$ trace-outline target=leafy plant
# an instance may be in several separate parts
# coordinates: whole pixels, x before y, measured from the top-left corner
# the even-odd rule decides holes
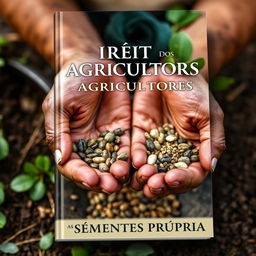
[[[125,255],[128,256],[135,256],[133,255],[140,256],[148,256],[154,253],[154,250],[151,245],[150,245],[146,243],[131,243],[127,248],[125,252]]]
[[[47,175],[49,179],[50,179],[53,184],[54,182],[54,168],[51,164],[50,160],[48,156],[38,155],[36,158],[34,163],[28,162],[25,163],[23,167],[24,173],[17,176],[12,180],[10,185],[12,190],[16,192],[22,192],[29,191],[29,195],[30,199],[34,201],[38,201],[42,199],[44,197],[46,190],[46,186],[44,180]]]
[[[230,88],[231,85],[234,84],[235,80],[234,78],[222,76],[219,76],[215,78],[209,81],[211,82],[209,83],[211,91],[213,92],[222,91],[227,89]]]
[[[52,246],[53,242],[53,233],[51,232],[48,233],[42,236],[39,242],[39,245],[40,249],[45,250],[47,250]]]
[[[0,205],[4,202],[5,198],[4,187],[4,185],[1,181],[0,184]],[[2,229],[6,224],[6,217],[4,213],[0,211],[0,229]]]
[[[169,22],[173,24],[173,30],[176,31],[177,31],[183,27],[187,26],[194,22],[196,19],[200,17],[201,13],[200,11],[194,11],[196,10],[190,11],[192,10],[187,10],[181,5],[174,5],[170,10],[166,12],[166,18]]]
[[[0,160],[1,160],[8,156],[9,152],[9,145],[6,139],[4,138],[3,133],[3,127],[2,123],[3,117],[4,116],[0,115]]]
[[[4,253],[11,254],[16,254],[19,250],[19,249],[16,244],[9,242],[8,243],[2,244],[0,246],[0,251]]]
[[[197,67],[199,70],[203,68],[205,64],[205,60],[202,58],[190,59],[192,55],[193,51],[193,45],[191,40],[189,36],[183,31],[178,31],[183,27],[189,25],[195,21],[200,15],[200,11],[193,11],[185,10],[181,5],[177,5],[173,7],[173,8],[166,12],[166,18],[173,26],[173,30],[174,32],[170,39],[168,46],[169,51],[174,53],[176,56],[166,58],[166,62],[170,62],[174,64],[178,62],[185,62],[187,65],[187,72],[191,71],[191,64],[195,62],[197,63]]]

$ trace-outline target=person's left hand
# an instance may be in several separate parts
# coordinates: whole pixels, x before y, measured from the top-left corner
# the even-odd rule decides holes
[[[175,76],[168,77],[163,75],[144,77],[140,79],[146,91],[136,91],[133,104],[132,141],[132,161],[133,165],[137,170],[134,174],[131,181],[131,185],[134,189],[139,190],[143,188],[145,195],[150,198],[165,195],[169,193],[183,193],[201,184],[208,173],[214,170],[217,161],[225,147],[224,131],[223,124],[223,112],[214,98],[210,95],[210,99],[212,110],[212,117],[211,132],[210,128],[209,93],[207,84],[203,78],[199,76],[195,77]],[[199,148],[200,162],[195,162],[189,165],[188,169],[173,169],[165,173],[157,173],[157,169],[152,165],[147,164],[147,157],[144,133],[163,125],[165,123],[169,123],[173,124],[178,132],[182,137],[191,141]],[[189,91],[160,91],[156,89],[151,92],[146,84],[147,81],[164,82],[193,81],[193,89]]]

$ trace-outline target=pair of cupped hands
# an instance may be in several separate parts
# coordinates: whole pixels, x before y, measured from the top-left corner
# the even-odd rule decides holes
[[[117,192],[121,189],[123,184],[130,180],[130,186],[136,190],[143,190],[145,195],[149,198],[166,195],[170,193],[183,193],[200,185],[208,173],[213,171],[225,145],[223,123],[223,112],[208,90],[208,86],[205,80],[200,76],[192,77],[174,75],[170,77],[161,74],[142,77],[137,81],[142,83],[143,91],[136,89],[132,103],[130,99],[129,90],[105,92],[79,91],[80,83],[87,84],[91,82],[99,83],[104,82],[111,83],[126,82],[125,77],[116,76],[106,77],[66,77],[67,66],[58,73],[55,79],[55,84],[44,101],[43,108],[45,119],[46,139],[50,147],[54,151],[58,169],[64,176],[73,181],[82,188],[99,192],[112,193]],[[156,167],[147,164],[147,157],[144,133],[163,125],[165,123],[172,123],[182,137],[191,141],[199,148],[200,156],[200,162],[191,163],[187,169],[174,169],[165,173],[158,173]],[[111,165],[110,172],[105,173],[91,167],[81,160],[77,154],[72,152],[72,144],[82,138],[86,139],[98,136],[100,132],[107,130],[111,131],[117,128],[125,128],[125,133],[122,137],[118,153],[126,153],[130,156],[127,162],[118,160]],[[193,83],[193,90],[187,91],[172,91],[168,90],[162,91],[157,90],[150,91],[146,85],[147,81],[164,82],[175,81],[189,81]],[[79,65],[81,61],[79,57],[71,62]],[[131,164],[137,170],[130,175]],[[92,58],[86,62],[99,62]],[[111,61],[100,61],[107,65]]]

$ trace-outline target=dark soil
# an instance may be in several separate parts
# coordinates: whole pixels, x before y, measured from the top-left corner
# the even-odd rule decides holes
[[[255,217],[256,207],[256,188],[255,184],[256,178],[255,168],[256,164],[256,117],[255,113],[256,107],[255,97],[256,93],[256,80],[255,76],[256,64],[256,43],[251,43],[244,52],[223,71],[224,75],[231,76],[236,79],[236,84],[226,91],[217,93],[217,98],[225,113],[225,125],[227,145],[227,149],[223,155],[213,176],[214,211],[215,227],[215,238],[207,241],[187,241],[149,242],[155,247],[155,255],[169,256],[173,255],[180,256],[184,255],[203,256],[256,256],[256,221]],[[37,124],[41,114],[41,103],[46,95],[31,82],[18,75],[12,69],[0,69],[0,112],[4,117],[4,127],[5,135],[11,145],[9,157],[1,162],[0,180],[5,183],[6,201],[0,208],[7,216],[8,222],[5,228],[1,230],[0,237],[1,243],[21,229],[37,222],[38,225],[16,237],[12,242],[17,242],[39,237],[44,233],[54,230],[54,219],[48,215],[44,218],[40,218],[37,207],[42,206],[50,209],[50,204],[47,197],[37,203],[32,203],[26,193],[17,194],[11,191],[8,185],[13,177],[22,169],[17,164],[22,150],[29,139]],[[18,57],[20,52],[27,54],[29,58],[29,63],[43,72],[47,77],[51,78],[52,72],[44,61],[29,48],[22,43],[17,43],[9,47],[5,54]],[[129,244],[128,242],[114,242],[112,243],[91,243],[96,252],[91,255],[115,255]],[[35,156],[39,154],[52,155],[44,141],[44,132],[42,127],[40,134],[26,157],[25,161],[33,161]],[[55,243],[53,247],[43,255],[70,255],[71,243]],[[38,247],[38,241],[20,246],[20,251],[17,255],[31,256],[42,255]],[[226,98],[244,82],[248,87],[234,99],[230,103]],[[48,182],[48,190],[53,196],[55,187]]]

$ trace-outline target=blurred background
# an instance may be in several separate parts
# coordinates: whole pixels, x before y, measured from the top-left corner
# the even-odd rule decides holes
[[[19,35],[0,19],[0,125],[0,142],[3,149],[0,154],[0,213],[0,245],[10,241],[10,252],[15,253],[15,245],[20,248],[16,255],[32,256],[37,255],[91,255],[96,256],[124,255],[145,256],[149,255],[178,256],[186,255],[201,256],[235,256],[256,256],[256,221],[255,217],[256,207],[256,188],[255,184],[256,176],[255,168],[256,164],[256,117],[255,113],[256,107],[256,79],[255,75],[256,65],[256,41],[249,44],[236,59],[227,65],[211,83],[211,89],[225,113],[225,125],[227,148],[220,161],[213,175],[213,206],[215,229],[215,239],[200,241],[155,241],[136,243],[132,242],[70,243],[53,243],[49,232],[54,232],[54,186],[52,176],[53,159],[45,141],[41,105],[46,93],[26,76],[22,75],[12,63],[12,59],[17,63],[28,65],[40,72],[46,80],[53,81],[54,73],[48,64],[30,47],[20,39]],[[44,184],[44,189],[33,193],[32,198],[37,200],[31,200],[31,194],[14,192],[9,185],[14,177],[23,172],[23,163],[34,162],[35,160]],[[27,165],[28,172],[37,172]],[[133,1],[125,1],[128,7]],[[41,237],[46,235],[45,241],[41,242]],[[166,1],[162,0],[164,9]]]

